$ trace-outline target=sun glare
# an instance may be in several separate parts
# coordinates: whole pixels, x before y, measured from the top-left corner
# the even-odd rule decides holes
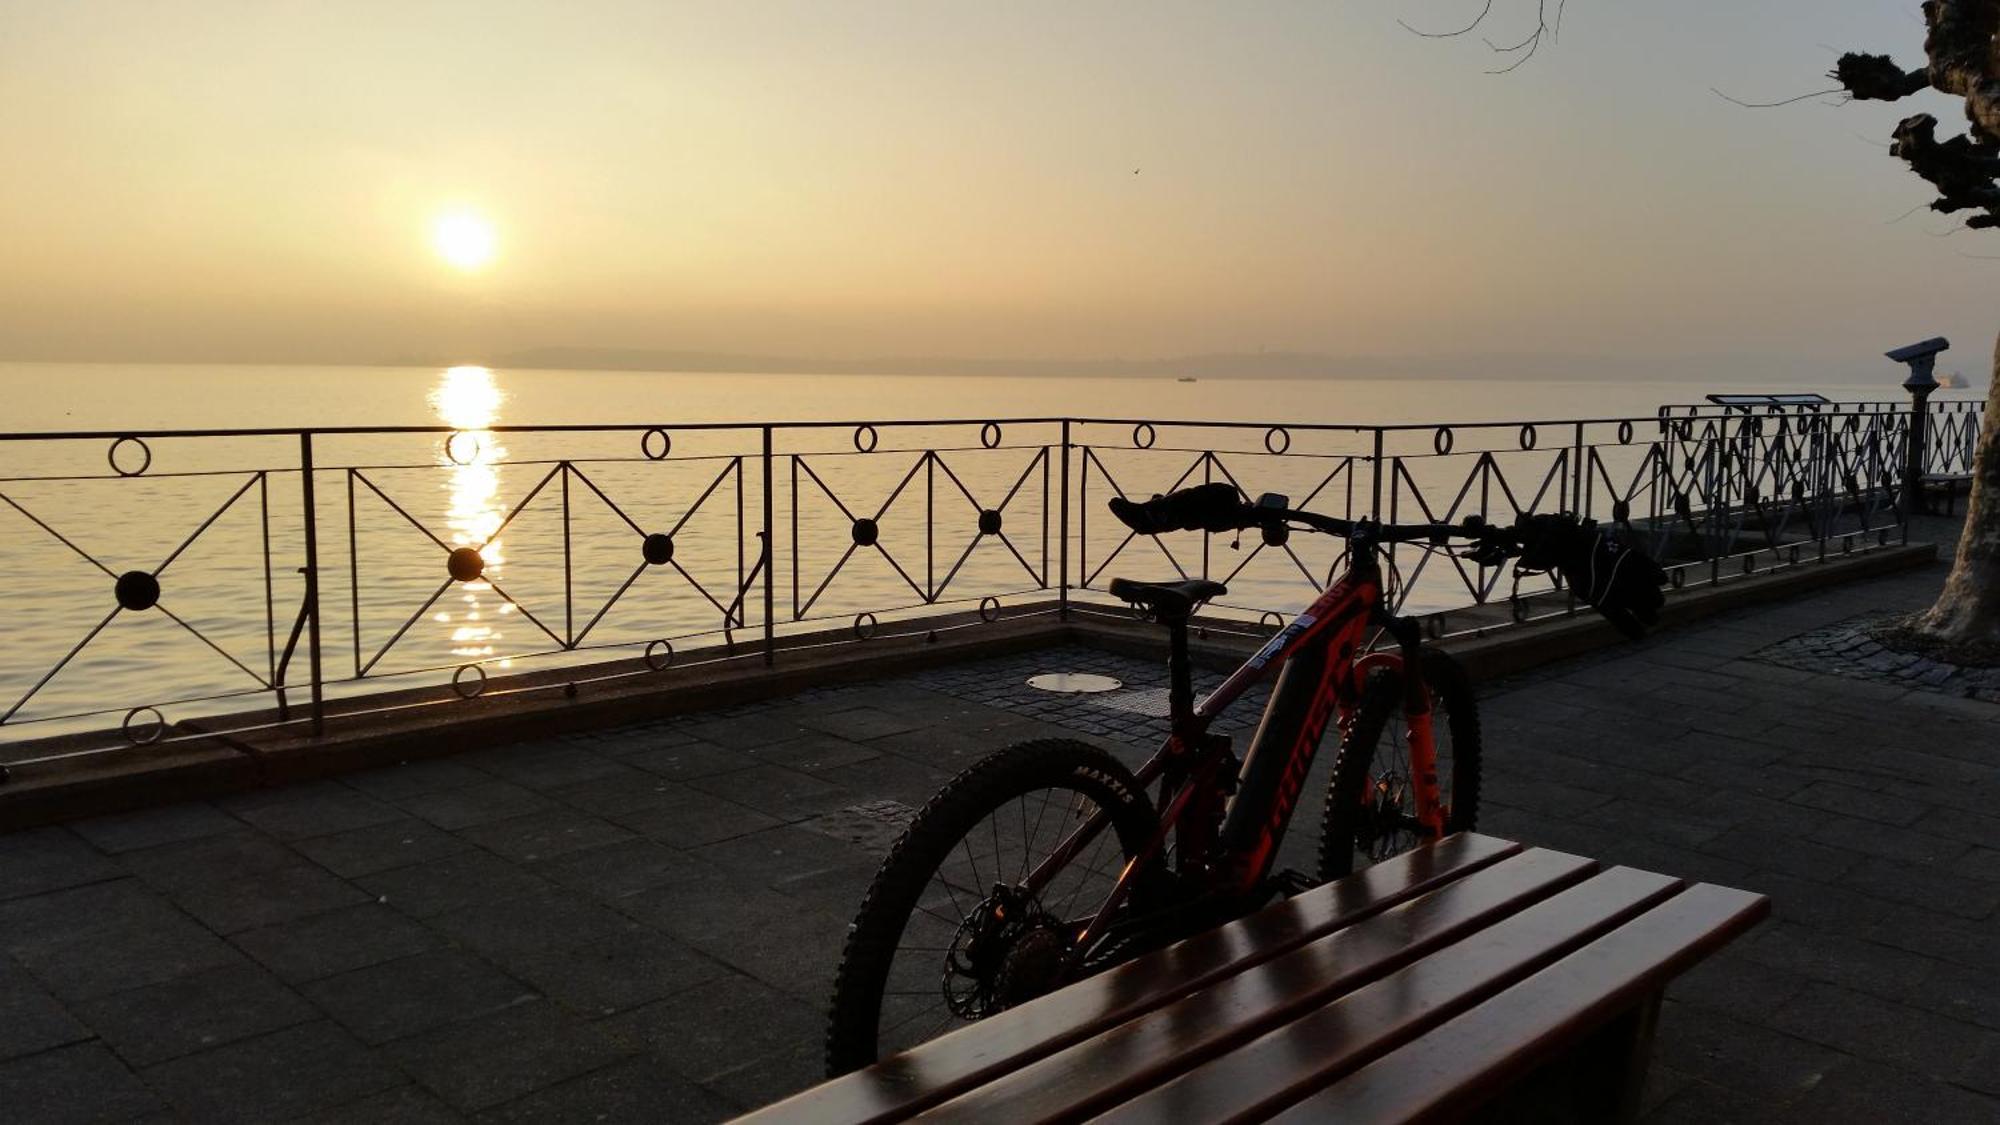
[[[469,271],[484,267],[492,261],[497,252],[497,238],[493,225],[483,217],[471,212],[459,211],[441,215],[433,225],[432,238],[434,249],[446,262],[459,269]]]

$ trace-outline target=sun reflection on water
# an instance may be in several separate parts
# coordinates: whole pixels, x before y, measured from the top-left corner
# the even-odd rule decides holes
[[[490,538],[498,531],[505,512],[500,501],[501,466],[506,450],[492,430],[505,397],[489,368],[461,365],[444,370],[427,398],[437,417],[458,432],[439,448],[438,462],[449,470],[445,487],[449,493],[445,522],[452,547],[478,547],[484,562],[484,575],[499,575],[506,561],[502,541]],[[514,611],[514,605],[498,597],[485,577],[459,586],[460,609],[439,609],[433,620],[448,628],[452,655],[467,661],[484,661],[496,655],[502,634],[497,622]],[[511,661],[499,660],[498,667],[508,667]]]

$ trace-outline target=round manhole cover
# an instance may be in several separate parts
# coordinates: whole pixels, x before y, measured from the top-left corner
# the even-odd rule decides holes
[[[1041,674],[1028,678],[1026,682],[1031,687],[1049,692],[1070,694],[1110,692],[1122,688],[1122,682],[1115,678],[1099,674],[1058,672]]]

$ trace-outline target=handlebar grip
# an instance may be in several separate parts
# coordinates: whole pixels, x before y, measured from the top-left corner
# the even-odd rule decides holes
[[[1150,535],[1186,530],[1227,531],[1254,526],[1259,522],[1255,509],[1245,504],[1236,488],[1228,483],[1216,482],[1181,490],[1142,502],[1136,502],[1120,497],[1109,501],[1110,511],[1135,533]]]

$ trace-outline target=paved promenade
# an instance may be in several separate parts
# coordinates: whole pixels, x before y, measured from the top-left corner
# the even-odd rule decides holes
[[[1038,696],[1017,686],[1031,671],[1099,669],[1154,690],[1162,678],[1153,665],[1068,648],[632,729],[519,745],[316,783],[0,837],[0,1110],[8,1122],[157,1120],[366,1122],[716,1119],[785,1094],[817,1078],[822,1013],[845,924],[901,816],[977,756],[1019,739],[1078,730],[1136,761],[1158,725],[1158,690],[1084,700]],[[1944,573],[1936,568],[1787,601],[1483,687],[1489,766],[1483,830],[1603,859],[1768,892],[1777,904],[1770,922],[1676,983],[1661,1023],[1648,1121],[1996,1121],[2000,1105],[2000,704],[1771,663],[1755,655],[1810,629],[1927,601]],[[1309,866],[1318,798],[1301,810],[1285,863]]]

